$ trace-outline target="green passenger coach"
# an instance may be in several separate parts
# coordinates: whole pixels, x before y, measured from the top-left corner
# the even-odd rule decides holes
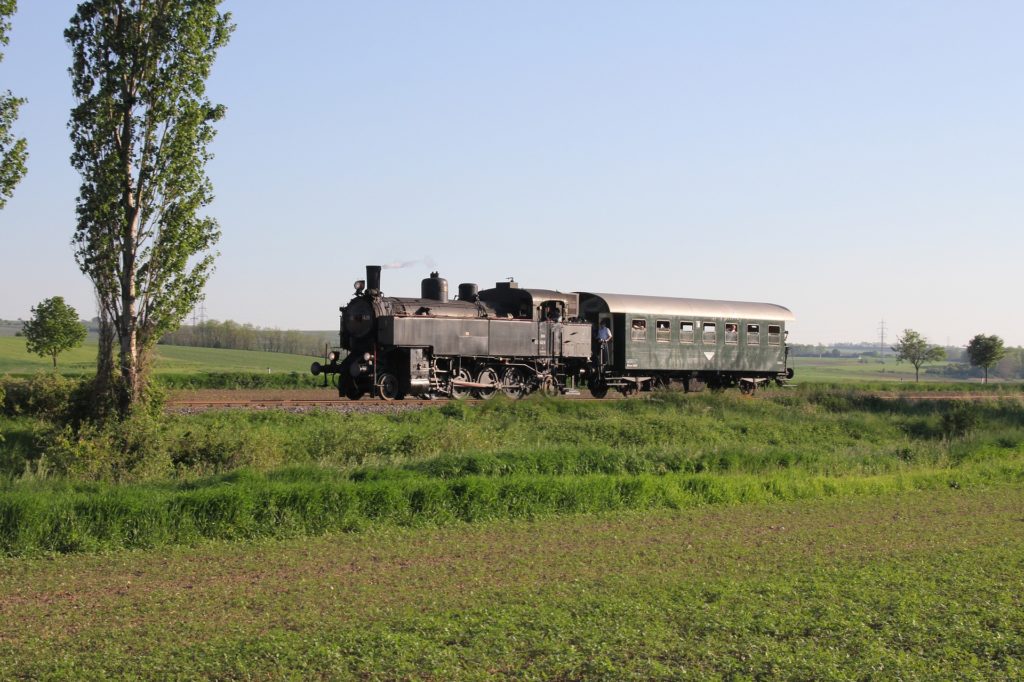
[[[609,387],[626,393],[678,382],[687,390],[736,386],[748,392],[769,381],[781,382],[794,374],[787,365],[786,324],[795,318],[789,309],[775,304],[580,292],[580,315],[596,328],[606,322],[612,338],[604,344],[595,339],[595,357],[599,358],[601,377],[590,383],[598,385],[594,395],[605,393]]]

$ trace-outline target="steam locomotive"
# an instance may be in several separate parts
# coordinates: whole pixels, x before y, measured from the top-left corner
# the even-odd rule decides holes
[[[329,353],[326,364],[313,363],[311,373],[331,378],[340,394],[356,401],[367,393],[391,401],[407,396],[463,398],[472,395],[486,400],[501,392],[515,398],[536,391],[551,395],[587,388],[597,398],[615,389],[625,394],[675,384],[686,390],[735,386],[748,392],[771,381],[782,383],[794,375],[788,363],[785,323],[795,318],[786,307],[770,304],[519,288],[515,281],[497,282],[494,288],[482,290],[475,284],[459,284],[456,298],[449,299],[447,281],[434,272],[422,281],[420,298],[385,297],[380,289],[381,266],[366,266],[366,279],[355,282],[355,296],[340,311],[340,350]]]

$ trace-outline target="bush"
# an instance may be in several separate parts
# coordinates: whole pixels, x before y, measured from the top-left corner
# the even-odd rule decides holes
[[[75,428],[70,425],[53,425],[41,431],[37,438],[37,446],[41,452],[41,459],[50,473],[77,480],[98,481],[133,481],[166,478],[173,475],[174,471],[161,419],[145,412],[141,411],[122,421],[111,420],[105,423],[83,422]]]
[[[4,393],[3,413],[10,416],[34,416],[42,418],[63,420],[70,411],[73,395],[83,382],[79,380],[66,378],[57,374],[41,373],[27,379],[17,379],[5,378],[0,386],[0,393]]]
[[[952,440],[956,438],[964,438],[978,425],[980,418],[977,408],[972,404],[964,402],[957,402],[952,405],[951,410],[941,415],[941,429],[945,440]]]
[[[310,374],[297,372],[268,374],[247,372],[211,372],[213,373],[179,374],[163,374],[155,375],[152,382],[166,389],[279,389],[310,388],[322,385],[323,378],[314,377]]]

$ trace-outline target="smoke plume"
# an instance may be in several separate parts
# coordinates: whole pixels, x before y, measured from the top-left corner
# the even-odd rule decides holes
[[[382,269],[388,270],[393,269],[403,269],[419,265],[424,265],[430,269],[436,269],[436,263],[431,257],[427,256],[420,259],[405,261],[398,261],[382,265]]]

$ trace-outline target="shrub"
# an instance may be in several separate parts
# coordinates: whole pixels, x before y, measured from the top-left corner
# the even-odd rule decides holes
[[[973,404],[964,402],[955,402],[950,410],[941,416],[941,429],[945,440],[951,440],[955,438],[964,438],[978,425],[980,418],[978,410]]]
[[[101,481],[133,481],[166,478],[174,473],[162,421],[151,414],[141,411],[122,421],[112,420],[104,423],[84,422],[75,427],[55,424],[41,430],[37,438],[37,447],[52,473],[78,480]]]
[[[178,374],[159,374],[154,376],[152,382],[166,389],[278,389],[307,388],[321,386],[322,378],[314,377],[310,374],[296,372],[267,374],[250,372],[212,372],[208,373]]]
[[[26,379],[17,379],[5,378],[1,389],[4,394],[3,409],[4,414],[15,416],[34,416],[46,419],[64,419],[70,409],[73,394],[82,382],[75,379],[69,379],[57,374],[41,373]]]
[[[260,455],[262,449],[259,434],[252,429],[222,428],[209,427],[195,430],[189,429],[175,436],[168,450],[169,460],[179,474],[204,475],[226,472],[245,466],[261,465],[265,467],[280,462],[265,462]]]

